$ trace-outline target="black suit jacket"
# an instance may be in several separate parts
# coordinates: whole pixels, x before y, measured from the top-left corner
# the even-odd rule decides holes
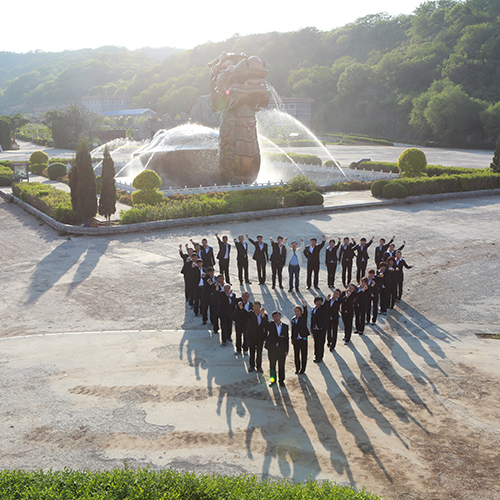
[[[241,243],[237,241],[236,240],[235,245],[237,252],[237,260],[240,261],[244,261],[248,260],[248,245],[249,244],[245,243],[246,247]]]
[[[328,246],[325,251],[325,264],[336,264],[337,262],[337,251],[340,245],[340,242],[331,249]]]
[[[305,305],[303,313],[297,321],[295,317],[291,319],[291,326],[292,332],[291,334],[292,342],[298,341],[298,334],[302,339],[306,339],[310,334],[307,324],[308,315],[306,306]]]
[[[348,265],[352,264],[352,261],[355,254],[354,255],[354,251],[355,243],[350,242],[345,248],[343,244],[340,247],[339,256],[339,260],[341,260],[343,266],[344,265]]]
[[[226,246],[223,241],[219,238],[218,237],[219,251],[217,257],[218,260],[223,260],[225,257],[226,250]],[[228,244],[228,259],[229,259],[231,247],[231,245],[228,241],[227,246]]]
[[[327,311],[328,303],[329,302],[325,303],[315,311],[314,308],[311,311],[311,333],[315,330],[327,329]]]
[[[284,266],[286,261],[286,257],[287,251],[284,245],[282,243],[281,248],[281,255],[280,252],[280,248],[278,244],[279,243],[273,242],[272,245],[272,253],[270,259],[270,260],[275,266],[280,267]]]
[[[394,240],[391,237],[391,240],[386,244],[381,247],[380,246],[380,245],[375,248],[375,262],[377,266],[381,262],[382,262],[385,251],[386,252],[390,245]]]
[[[395,258],[395,255],[396,251],[401,251],[404,247],[405,246],[404,244],[399,247],[400,248],[395,249],[392,253],[388,251],[384,252],[383,257],[383,261],[387,263],[387,259],[392,256],[393,257]]]
[[[247,345],[252,346],[263,345],[267,337],[267,329],[268,317],[266,313],[263,318],[261,316],[261,325],[258,324],[257,316],[253,310],[248,313],[248,322],[247,326],[246,335]]]
[[[356,252],[356,262],[358,267],[362,265],[363,263],[367,263],[369,259],[368,250],[368,249],[372,243],[372,241],[367,242],[363,247],[359,244],[355,245],[352,250]]]
[[[209,267],[213,267],[215,264],[215,260],[214,256],[213,249],[212,247],[207,247],[208,249],[207,251],[202,245],[201,250],[202,257],[203,263],[203,267],[207,268]]]
[[[199,286],[200,280],[200,278],[203,282],[203,279],[202,274],[205,272],[203,268],[201,269],[200,269],[196,266],[192,268],[191,273],[190,283],[193,288],[197,288]]]
[[[313,249],[311,253],[310,249],[310,245],[305,248],[304,252],[303,252],[307,260],[308,264],[308,266],[319,266],[319,258],[320,252],[323,247],[324,246],[326,241],[325,240],[323,241],[319,245],[317,244]]]
[[[282,322],[281,335],[278,335],[276,322],[272,321],[267,324],[267,329],[268,333],[266,341],[265,346],[267,350],[277,350],[283,353],[289,353],[289,329],[288,325]]]
[[[263,263],[265,263],[269,260],[268,251],[268,247],[267,243],[263,242],[263,248],[261,251],[258,241],[255,241],[250,238],[248,238],[250,242],[254,245],[255,249],[253,257],[254,260],[259,261]]]
[[[231,318],[233,314],[235,307],[237,307],[237,303],[235,294],[233,292],[229,297],[224,291],[220,291],[218,297],[218,313],[219,317],[224,319]],[[228,301],[230,297],[231,301]]]

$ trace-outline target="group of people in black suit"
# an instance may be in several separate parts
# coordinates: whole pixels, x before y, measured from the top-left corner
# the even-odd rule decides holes
[[[376,268],[366,271],[369,258],[368,251],[374,239],[361,238],[359,243],[346,237],[343,241],[330,240],[325,252],[328,287],[335,290],[325,298],[316,295],[310,314],[304,300],[293,308],[294,316],[289,325],[284,323],[280,311],[273,311],[270,319],[259,301],[250,302],[250,292],[244,291],[239,298],[232,290],[229,273],[231,245],[227,236],[220,237],[216,232],[218,247],[217,255],[205,237],[199,244],[190,239],[192,247],[180,245],[179,252],[183,262],[182,273],[184,277],[186,299],[196,316],[201,313],[204,326],[210,318],[214,333],[221,331],[221,344],[225,346],[232,341],[233,322],[235,331],[235,355],[249,355],[249,371],[263,372],[262,365],[263,347],[267,349],[270,366],[270,385],[279,384],[284,387],[286,357],[289,351],[290,338],[294,349],[296,375],[305,373],[308,354],[308,336],[312,334],[314,341],[314,363],[322,362],[326,343],[331,352],[336,348],[340,317],[344,328],[344,341],[347,346],[350,342],[354,323],[354,333],[363,335],[366,323],[376,324],[379,311],[384,315],[401,299],[403,288],[403,268],[411,268],[401,256],[405,242],[396,250],[393,237],[387,244],[382,237],[375,251]],[[253,258],[256,262],[259,285],[266,284],[266,264],[271,261],[272,277],[272,288],[283,287],[283,269],[288,265],[290,290],[299,291],[299,275],[304,256],[307,261],[307,288],[319,288],[320,252],[327,242],[324,234],[320,245],[314,237],[305,249],[303,238],[300,245],[295,241],[288,246],[288,239],[278,236],[276,242],[271,238],[271,256],[268,245],[259,234],[255,241],[246,234],[247,243],[242,235],[233,239],[237,252],[238,277],[240,284],[250,284],[248,266],[249,242],[254,248]],[[335,275],[339,262],[342,268],[342,280],[345,290],[334,287]],[[353,261],[356,260],[356,284],[351,283]],[[215,257],[219,262],[219,274],[215,275]]]

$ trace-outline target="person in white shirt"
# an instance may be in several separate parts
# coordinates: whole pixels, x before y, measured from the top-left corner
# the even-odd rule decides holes
[[[287,255],[286,264],[284,264],[288,267],[289,277],[289,292],[292,292],[294,283],[295,280],[295,289],[298,293],[299,289],[299,280],[300,270],[303,265],[303,259],[304,241],[301,237],[300,241],[301,243],[299,248],[296,241],[292,241],[291,246],[287,246],[288,236],[285,240],[285,246],[287,249]]]

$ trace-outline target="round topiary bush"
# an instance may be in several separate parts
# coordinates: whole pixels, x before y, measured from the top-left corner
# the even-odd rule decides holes
[[[383,187],[382,194],[383,198],[399,198],[399,199],[407,197],[409,193],[408,192],[407,188],[403,185],[396,181],[391,181]]]
[[[48,175],[50,180],[55,180],[66,175],[67,171],[66,165],[65,165],[61,163],[52,163],[47,169],[47,173]]]
[[[426,156],[425,156],[424,152],[417,148],[410,148],[403,151],[398,160],[398,167],[401,172],[401,177],[417,177],[426,176],[423,172],[427,164]]]
[[[390,181],[383,179],[381,179],[374,182],[373,183],[371,187],[371,193],[373,197],[380,198],[384,195],[383,194],[382,192],[385,185],[387,185]]]
[[[164,199],[164,195],[159,191],[155,189],[145,189],[141,190],[132,192],[132,202],[134,206],[143,204],[146,205],[155,205],[162,202]]]
[[[47,154],[45,152],[41,151],[36,151],[31,154],[30,159],[30,163],[31,165],[38,164],[42,164],[46,165],[48,162],[49,158]]]
[[[317,191],[311,191],[305,196],[305,200],[304,200],[306,205],[322,205],[324,201],[324,198],[322,194]]]
[[[144,170],[135,177],[132,184],[134,188],[141,190],[153,190],[158,188],[162,183],[162,181],[158,174],[155,171],[146,169]]]

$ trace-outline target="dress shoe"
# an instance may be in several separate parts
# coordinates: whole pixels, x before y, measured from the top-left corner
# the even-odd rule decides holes
[[[304,374],[305,372],[305,370],[302,370],[298,373],[300,374]]]
[[[248,351],[244,351],[243,354],[244,356],[248,356]]]
[[[292,289],[290,289],[289,288],[288,293],[292,292]]]
[[[272,289],[275,289],[276,288],[275,285],[272,285]]]
[[[297,376],[300,372],[301,371],[295,371],[295,373]]]
[[[256,370],[255,369],[254,367],[250,367],[248,370],[248,372],[252,372]]]
[[[263,369],[260,367],[258,367],[257,370],[259,373],[263,373]]]
[[[284,288],[281,284],[280,287],[280,289],[283,289]]]
[[[282,381],[279,382],[280,387],[285,387],[285,383]]]
[[[244,282],[247,284],[252,284],[252,282],[248,280]]]
[[[202,324],[205,325],[207,324],[207,321],[203,321]]]

